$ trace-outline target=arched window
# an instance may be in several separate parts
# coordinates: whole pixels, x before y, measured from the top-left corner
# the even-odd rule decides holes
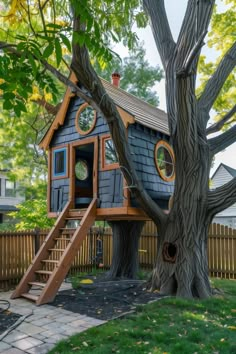
[[[175,178],[175,170],[174,166],[175,162],[173,150],[169,144],[163,140],[161,140],[156,144],[155,149],[155,161],[156,167],[162,179],[166,181],[173,181]]]
[[[76,122],[75,120],[76,127],[78,131],[81,135],[85,135],[89,133],[93,130],[96,123],[96,112],[92,107],[87,104],[89,103],[85,103],[81,105],[76,115]]]

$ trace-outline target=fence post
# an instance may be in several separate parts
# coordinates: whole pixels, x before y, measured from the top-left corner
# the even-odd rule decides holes
[[[34,230],[34,241],[35,255],[36,255],[40,247],[40,230],[37,226]]]

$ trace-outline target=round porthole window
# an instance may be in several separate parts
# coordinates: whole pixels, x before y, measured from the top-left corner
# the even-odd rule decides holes
[[[95,125],[96,121],[96,111],[90,106],[86,103],[79,108],[79,109],[76,115],[76,126],[78,131],[81,135],[85,135],[92,131]]]
[[[89,174],[88,167],[88,165],[86,161],[84,160],[80,160],[76,163],[75,168],[75,174],[77,179],[83,181],[87,179]]]
[[[174,155],[173,151],[171,147],[167,142],[163,141],[159,141],[156,145],[155,150],[155,161],[157,169],[162,179],[166,181],[173,181],[175,177],[174,159]]]

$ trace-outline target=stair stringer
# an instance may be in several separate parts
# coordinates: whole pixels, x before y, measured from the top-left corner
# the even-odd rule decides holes
[[[29,292],[30,287],[29,282],[35,281],[36,277],[35,271],[40,269],[41,265],[41,261],[48,258],[49,253],[48,249],[52,248],[55,243],[54,239],[60,235],[60,229],[65,225],[65,219],[67,216],[72,203],[71,201],[68,201],[64,208],[57,219],[55,224],[44,241],[38,252],[35,256],[31,264],[24,275],[20,282],[11,296],[11,299],[17,298],[21,296],[21,294]]]
[[[94,198],[90,204],[82,219],[81,220],[80,224],[75,231],[70,241],[60,259],[58,264],[53,271],[48,280],[44,288],[36,301],[36,305],[41,305],[53,301],[59,288],[61,284],[65,278],[75,257],[78,252],[79,248],[86,236],[89,229],[95,221],[96,217],[96,208],[97,198]]]

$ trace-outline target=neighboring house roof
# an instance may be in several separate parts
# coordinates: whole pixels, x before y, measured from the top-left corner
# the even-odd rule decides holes
[[[236,177],[236,169],[234,169],[224,164],[222,164],[225,169],[233,176],[231,177]]]
[[[106,91],[113,100],[117,107],[123,121],[126,126],[130,123],[132,124],[136,122],[153,129],[161,132],[165,134],[169,135],[168,120],[167,114],[163,111],[130,94],[101,78],[102,83]],[[39,144],[41,148],[47,149],[53,136],[55,130],[64,124],[66,113],[72,96],[74,96],[68,87],[63,100],[63,101],[57,114],[52,124]],[[77,81],[75,75],[72,73],[70,77],[71,80],[76,83]]]
[[[15,206],[7,205],[0,205],[0,212],[2,211],[6,212],[4,211],[14,211],[18,210]]]
[[[211,179],[213,179],[221,167],[225,168],[228,173],[233,177],[236,177],[236,169],[234,169],[231,167],[229,167],[229,166],[222,163],[221,163],[216,170],[212,176]]]

